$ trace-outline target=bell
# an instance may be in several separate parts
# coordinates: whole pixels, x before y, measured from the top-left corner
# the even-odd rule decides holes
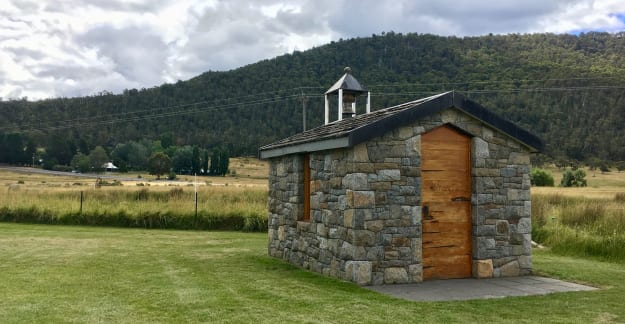
[[[354,117],[355,115],[354,107],[353,103],[355,102],[356,97],[352,94],[348,94],[344,93],[343,96],[343,104],[342,117],[343,119],[348,118]]]

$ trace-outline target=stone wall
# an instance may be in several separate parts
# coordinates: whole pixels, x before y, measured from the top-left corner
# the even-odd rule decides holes
[[[269,209],[268,222],[269,246],[268,251],[271,256],[288,260],[292,263],[302,265],[295,259],[291,259],[291,253],[296,235],[296,230],[297,220],[302,218],[303,202],[303,161],[301,155],[288,155],[279,158],[275,158],[270,161],[269,178],[268,211]]]
[[[304,268],[364,285],[422,282],[421,249],[421,202],[420,153],[421,134],[435,127],[448,123],[473,135],[471,160],[472,170],[473,276],[480,277],[524,275],[531,272],[529,173],[529,152],[517,142],[457,110],[450,109],[403,127],[390,131],[383,136],[347,149],[310,153],[311,183],[311,222],[301,222],[303,203],[303,159],[301,155],[291,155],[272,159],[270,164],[269,225],[269,253]]]

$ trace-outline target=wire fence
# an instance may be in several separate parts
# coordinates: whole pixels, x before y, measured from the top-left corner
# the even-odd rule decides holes
[[[51,190],[37,191],[9,189],[0,199],[0,221],[10,222],[68,225],[108,226],[168,229],[219,230],[265,231],[267,227],[266,203],[267,195],[266,190],[250,189],[217,190],[207,189],[196,191],[186,191],[179,186],[168,190],[151,190],[147,188],[115,190],[98,189],[80,190]]]

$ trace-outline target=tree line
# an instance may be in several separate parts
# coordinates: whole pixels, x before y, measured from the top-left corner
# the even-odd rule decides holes
[[[44,152],[61,165],[68,165],[78,152],[85,154],[100,146],[110,153],[121,144],[152,151],[152,147],[142,142],[160,140],[163,147],[177,146],[220,147],[235,156],[256,155],[258,147],[302,131],[302,95],[306,100],[307,129],[323,124],[323,93],[342,75],[343,67],[351,66],[355,77],[372,91],[372,110],[379,109],[445,91],[455,90],[541,137],[546,144],[545,152],[535,162],[580,163],[589,164],[599,160],[609,165],[625,160],[625,76],[625,33],[583,33],[579,35],[532,34],[489,35],[476,37],[444,37],[418,33],[402,34],[391,32],[364,38],[342,40],[302,52],[298,51],[225,72],[210,71],[188,80],[144,89],[128,89],[119,94],[104,92],[80,98],[59,98],[36,101],[20,100],[0,100],[1,163],[32,163],[33,153]],[[136,161],[128,158],[128,167],[134,167]],[[332,116],[336,116],[336,107],[332,106]],[[168,154],[174,165],[174,155]]]
[[[57,141],[45,150],[38,149],[21,134],[11,134],[7,136],[0,135],[0,163],[39,166],[49,170],[86,172],[100,172],[104,171],[108,162],[113,164],[118,172],[143,171],[149,171],[157,176],[165,175],[171,176],[177,174],[196,175],[226,175],[229,171],[229,153],[226,148],[216,147],[210,149],[187,145],[178,146],[167,140],[170,134],[163,134],[159,140],[150,141],[146,139],[138,141],[130,141],[110,147],[97,146],[92,149],[74,146],[72,142]]]

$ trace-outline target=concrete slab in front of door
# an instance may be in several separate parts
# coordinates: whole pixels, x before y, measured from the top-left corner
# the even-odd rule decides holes
[[[535,276],[496,278],[488,279],[474,279],[470,278],[464,279],[433,280],[415,284],[402,284],[375,286],[368,286],[364,288],[399,298],[416,301],[446,301],[509,297],[514,296],[522,296],[541,295],[560,292],[583,291],[592,291],[598,288],[563,281],[555,279]]]

